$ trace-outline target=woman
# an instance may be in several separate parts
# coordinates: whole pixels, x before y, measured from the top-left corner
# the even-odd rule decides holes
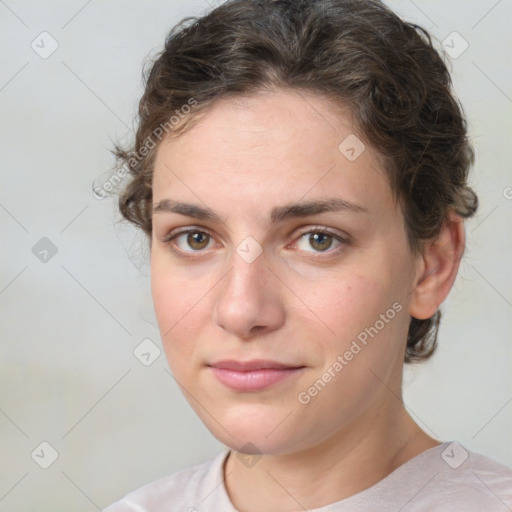
[[[464,220],[475,213],[478,199],[466,182],[474,154],[467,139],[465,119],[452,93],[449,73],[423,28],[404,22],[377,0],[230,0],[202,18],[185,20],[170,33],[164,50],[152,67],[139,108],[139,124],[134,148],[116,150],[120,163],[130,168],[131,180],[119,199],[122,215],[146,232],[151,249],[151,283],[155,310],[170,369],[186,398],[213,435],[229,448],[210,461],[164,478],[130,493],[106,511],[235,511],[470,510],[508,510],[512,505],[512,470],[455,443],[438,441],[423,431],[406,412],[401,396],[403,364],[428,358],[435,351],[441,304],[453,286],[464,249]]]

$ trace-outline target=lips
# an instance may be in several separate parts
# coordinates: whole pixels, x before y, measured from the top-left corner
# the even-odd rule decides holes
[[[253,360],[247,361],[225,360],[209,365],[215,368],[238,371],[250,371],[264,369],[286,369],[299,368],[300,366],[291,365],[269,360]]]
[[[304,369],[304,366],[297,366],[270,360],[255,360],[247,361],[223,360],[208,365],[217,379],[224,385],[234,390],[244,392],[253,392],[260,391],[298,374]]]

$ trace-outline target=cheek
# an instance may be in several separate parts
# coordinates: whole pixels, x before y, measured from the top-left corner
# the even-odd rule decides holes
[[[360,329],[365,327],[369,320],[378,315],[386,295],[380,284],[370,277],[364,277],[352,271],[347,275],[343,274],[331,276],[316,281],[313,288],[308,281],[303,283],[305,287],[301,294],[309,298],[308,303],[309,308],[327,325],[336,337],[340,335],[355,336]]]
[[[206,313],[207,303],[205,299],[205,285],[190,279],[189,274],[181,272],[175,268],[171,269],[156,256],[151,262],[151,288],[153,303],[162,341],[171,369],[178,364],[181,357],[189,356],[194,350],[194,344],[198,337],[198,333],[204,323],[203,317]]]
[[[309,298],[308,306],[323,323],[329,327],[330,336],[315,336],[311,333],[317,344],[317,350],[324,353],[323,364],[328,366],[334,362],[338,356],[346,354],[349,361],[356,359],[366,365],[388,365],[402,350],[404,335],[404,328],[407,324],[406,306],[403,302],[403,293],[395,286],[389,268],[385,279],[381,273],[379,278],[369,272],[363,275],[354,271],[333,278],[317,281],[314,290],[303,288],[302,293]],[[305,287],[310,286],[304,282]]]
[[[165,248],[154,248],[151,257],[151,290],[155,311],[161,332],[166,333],[170,329],[175,330],[173,326],[188,322],[188,327],[193,327],[189,319],[189,314],[199,309],[208,292],[215,284],[211,266],[194,264],[188,265],[173,263],[172,257],[168,255]]]
[[[311,299],[310,307],[329,327],[331,331],[330,336],[320,336],[314,332],[309,333],[310,340],[315,342],[309,346],[321,363],[302,391],[308,393],[308,389],[315,393],[317,379],[328,383],[324,391],[319,392],[321,399],[315,401],[317,407],[332,411],[334,424],[364,408],[382,388],[382,382],[386,382],[391,373],[401,366],[405,345],[408,317],[399,292],[394,286],[391,278],[380,280],[351,272],[350,277],[340,278],[338,282],[326,281],[320,289],[310,295]]]

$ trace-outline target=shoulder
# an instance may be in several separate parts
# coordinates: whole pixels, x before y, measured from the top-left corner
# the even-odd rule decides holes
[[[423,462],[417,468],[423,470],[423,476],[416,478],[418,491],[405,510],[432,510],[447,509],[454,512],[479,512],[483,510],[491,512],[510,511],[512,507],[512,469],[497,462],[485,456],[470,451],[457,442],[449,442],[441,445],[429,451],[425,456],[418,459]],[[414,505],[422,505],[416,509]]]
[[[452,491],[457,490],[461,499],[472,501],[470,510],[482,510],[482,506],[487,506],[486,510],[509,510],[512,506],[512,469],[480,454],[468,450],[457,443],[451,443],[443,454],[443,460],[447,463],[441,475],[447,483],[444,487]]]
[[[343,501],[319,510],[328,512],[379,510],[383,512],[437,512],[442,509],[452,512],[508,512],[512,511],[512,469],[482,455],[470,451],[457,442],[445,442],[418,455],[396,469],[389,475],[368,489]]]
[[[170,512],[174,510],[179,510],[183,512],[193,512],[199,509],[199,503],[207,499],[217,501],[225,499],[221,492],[224,488],[221,484],[223,480],[223,473],[222,469],[224,461],[229,453],[227,449],[218,454],[212,459],[164,477],[143,486],[131,492],[105,509],[104,512]]]

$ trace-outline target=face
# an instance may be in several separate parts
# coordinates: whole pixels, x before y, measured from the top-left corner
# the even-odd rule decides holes
[[[152,296],[168,363],[186,398],[212,433],[223,443],[238,451],[250,443],[264,454],[284,454],[319,446],[342,432],[361,432],[375,418],[390,411],[400,392],[410,296],[417,271],[417,261],[408,248],[403,216],[394,200],[379,157],[368,144],[361,147],[349,112],[318,94],[278,90],[259,93],[247,99],[219,99],[189,131],[160,145],[156,156],[153,185],[153,228],[151,254]]]

